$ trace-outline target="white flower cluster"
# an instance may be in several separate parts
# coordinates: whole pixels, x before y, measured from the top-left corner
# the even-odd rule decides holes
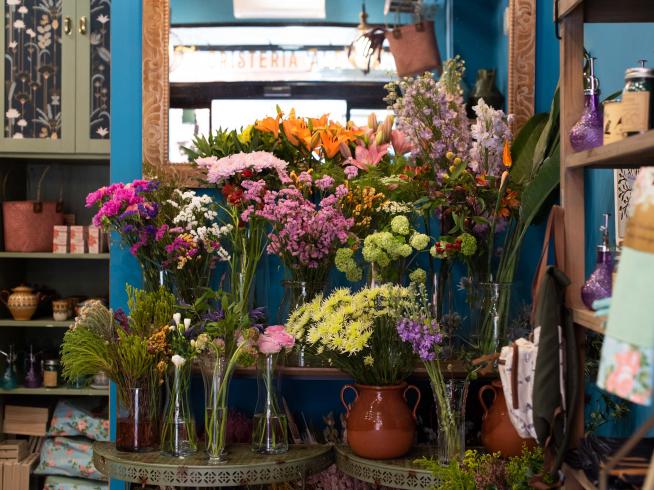
[[[380,209],[384,212],[390,214],[397,214],[408,213],[414,211],[413,205],[407,203],[395,201],[386,201],[381,204]]]
[[[198,196],[195,191],[182,191],[177,188],[174,192],[176,200],[168,200],[169,204],[178,210],[178,214],[173,219],[174,224],[185,228],[185,230],[191,232],[201,224],[210,223],[217,217],[217,212],[212,198],[206,194]]]

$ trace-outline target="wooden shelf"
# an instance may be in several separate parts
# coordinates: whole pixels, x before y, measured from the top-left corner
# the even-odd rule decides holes
[[[597,489],[581,469],[575,469],[564,463],[562,467],[562,470],[565,476],[566,480],[572,480],[580,487],[584,490],[597,490]],[[565,488],[570,488],[566,483]]]
[[[604,334],[606,317],[596,317],[594,312],[584,307],[577,307],[572,309],[573,322],[584,327],[585,328],[600,334]]]
[[[284,376],[292,378],[323,379],[343,379],[350,380],[352,378],[337,368],[329,367],[305,367],[283,366],[280,369],[280,373]],[[452,362],[452,368],[451,372],[453,376],[462,378],[466,376],[467,372],[462,362],[457,360]],[[238,368],[235,373],[237,376],[248,377],[256,376],[256,367]],[[420,377],[427,377],[426,368],[420,367],[415,369],[413,375]]]
[[[90,254],[58,254],[46,252],[25,253],[17,252],[0,252],[0,259],[44,259],[51,260],[49,259],[78,260],[109,260],[110,256],[110,253]]]
[[[620,141],[588,150],[575,153],[568,156],[566,162],[566,167],[585,167],[624,168],[637,167],[647,165],[651,165],[654,158],[654,129],[648,132],[630,137]]]
[[[0,395],[23,395],[46,396],[109,396],[109,389],[78,388],[70,387],[44,388],[45,387],[35,388],[28,388],[20,386],[12,390],[8,390],[0,388]]]
[[[654,3],[650,0],[622,0],[618,2],[615,0],[559,0],[559,20],[570,14],[578,6],[583,4],[584,14],[584,22],[591,23],[621,23],[644,22],[654,22]]]
[[[74,319],[63,321],[56,321],[52,319],[46,319],[38,319],[26,321],[19,321],[11,319],[0,319],[0,327],[38,327],[59,328],[63,327],[66,328],[74,323]]]

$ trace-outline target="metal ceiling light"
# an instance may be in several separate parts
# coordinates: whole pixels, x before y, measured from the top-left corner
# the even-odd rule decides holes
[[[348,48],[348,58],[350,62],[354,67],[362,70],[365,75],[380,64],[382,47],[384,40],[384,29],[377,27],[373,27],[367,24],[368,15],[365,8],[365,2],[363,2],[360,14],[360,20],[354,40]]]

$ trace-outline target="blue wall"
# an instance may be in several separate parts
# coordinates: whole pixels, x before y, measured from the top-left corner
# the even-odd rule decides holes
[[[141,36],[142,14],[141,3],[130,0],[113,0],[111,11],[111,33],[112,73],[111,84],[112,88],[111,109],[112,119],[111,164],[110,178],[112,182],[130,181],[142,175],[142,146],[141,109],[142,105],[141,52]],[[112,246],[110,266],[110,295],[112,308],[126,308],[125,283],[137,285],[142,283],[138,265],[128,251]],[[112,385],[111,396],[111,414],[112,438],[115,437],[115,389]],[[111,490],[123,490],[125,485],[121,482],[111,481]]]

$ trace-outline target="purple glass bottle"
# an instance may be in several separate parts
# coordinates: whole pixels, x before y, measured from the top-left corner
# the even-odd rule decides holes
[[[604,214],[605,224],[600,228],[603,236],[602,244],[597,246],[596,267],[582,288],[581,294],[583,303],[590,309],[593,309],[592,305],[595,300],[606,298],[612,296],[612,285],[613,257],[609,246],[608,229],[608,214]]]
[[[590,68],[590,75],[587,79],[586,87],[584,91],[585,101],[584,110],[580,119],[572,128],[570,132],[570,141],[572,146],[575,151],[580,151],[589,149],[603,145],[603,112],[600,106],[599,99],[599,82],[595,75],[595,58],[589,58]]]

